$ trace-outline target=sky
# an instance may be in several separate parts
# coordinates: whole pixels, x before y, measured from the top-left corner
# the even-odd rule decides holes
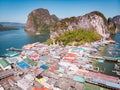
[[[57,17],[62,18],[74,16],[81,16],[87,13],[94,11],[99,11],[104,14],[106,18],[111,17],[113,17],[117,15],[120,15],[120,0],[0,0],[0,22],[15,22],[26,23],[29,13],[36,9],[40,8],[44,8],[49,10],[50,14],[55,14]]]

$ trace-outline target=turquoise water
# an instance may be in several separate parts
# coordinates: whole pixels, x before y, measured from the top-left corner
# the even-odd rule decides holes
[[[0,33],[0,55],[4,54],[5,53],[7,48],[13,47],[18,48],[22,48],[23,45],[30,43],[38,42],[42,42],[46,41],[49,37],[49,35],[47,34],[41,35],[37,35],[29,34],[23,30],[25,29],[23,28],[18,29],[20,30],[16,30],[2,31]]]
[[[110,37],[118,43],[116,44],[111,44],[107,46],[105,46],[105,49],[103,54],[101,55],[104,56],[113,57],[117,58],[115,57],[120,57],[120,32],[118,33],[115,35],[114,35]],[[104,63],[99,62],[95,62],[95,66],[98,66],[103,73],[113,76],[116,76],[120,78],[120,76],[119,76],[114,72],[112,71],[116,70],[114,68],[115,64],[119,64],[114,62],[105,61]]]

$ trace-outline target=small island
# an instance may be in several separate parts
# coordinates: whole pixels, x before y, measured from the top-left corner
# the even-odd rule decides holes
[[[18,30],[18,28],[12,27],[10,27],[4,26],[0,24],[0,31],[13,30]]]
[[[18,28],[10,27],[0,27],[0,31],[4,31],[11,30],[18,30]]]
[[[0,31],[13,30],[17,30],[21,27],[24,27],[26,25],[22,23],[10,22],[0,22]]]

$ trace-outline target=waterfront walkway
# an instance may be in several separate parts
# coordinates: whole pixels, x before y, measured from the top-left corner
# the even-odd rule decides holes
[[[117,58],[111,57],[107,57],[95,56],[90,55],[89,58],[95,59],[99,59],[103,60],[116,62],[120,62],[120,60]]]

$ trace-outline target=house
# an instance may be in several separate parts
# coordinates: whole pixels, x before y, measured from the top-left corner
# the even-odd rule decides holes
[[[4,70],[11,69],[11,65],[10,64],[6,59],[2,58],[0,60],[0,67]]]
[[[0,84],[0,90],[4,90],[4,89]]]
[[[38,64],[36,62],[29,58],[25,58],[24,61],[25,62],[31,66],[36,66]]]
[[[13,76],[14,75],[14,71],[11,69],[9,70],[7,70],[0,72],[0,79],[6,78],[10,76]],[[1,90],[1,89],[0,88],[0,90]]]

